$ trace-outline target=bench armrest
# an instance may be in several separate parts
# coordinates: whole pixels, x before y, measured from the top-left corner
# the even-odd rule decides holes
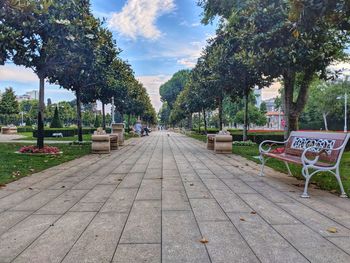
[[[285,141],[282,141],[284,142],[278,141],[266,140],[262,142],[259,146],[259,152],[262,153],[266,153],[270,152],[273,146],[276,145],[282,144],[285,145],[288,141],[289,140]],[[268,145],[269,148],[265,150],[264,148],[263,150],[263,146],[266,145]]]
[[[326,155],[330,155],[329,150],[330,152],[334,151],[338,151],[343,149],[346,147],[346,143],[343,143],[342,145],[336,148],[330,149],[332,148],[325,148],[314,146],[308,147],[310,148],[305,149],[302,155],[301,162],[302,160],[303,165],[314,165],[318,162],[320,157],[322,154]],[[311,153],[315,154],[315,158],[312,160],[310,159],[306,156],[308,152],[313,152]],[[318,151],[315,151],[316,150]]]

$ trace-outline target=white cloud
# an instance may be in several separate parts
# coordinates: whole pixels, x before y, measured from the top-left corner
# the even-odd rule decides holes
[[[183,58],[178,60],[177,59],[177,63],[184,66],[188,68],[194,68],[196,64],[197,60],[196,58]]]
[[[19,66],[17,66],[13,64],[7,64],[4,66],[0,66],[0,81],[18,82],[21,83],[31,83],[35,82],[38,83],[38,78],[34,72],[31,69]]]
[[[150,76],[138,76],[137,78],[145,87],[151,99],[151,101],[157,112],[160,109],[162,104],[160,98],[159,90],[160,86],[170,79],[172,75],[152,75]]]
[[[171,12],[175,9],[175,5],[174,0],[128,0],[122,9],[121,12],[112,14],[109,24],[110,28],[117,31],[121,34],[130,38],[135,39],[140,36],[149,39],[156,39],[160,37],[163,33],[156,27],[156,22],[159,17],[163,15]]]

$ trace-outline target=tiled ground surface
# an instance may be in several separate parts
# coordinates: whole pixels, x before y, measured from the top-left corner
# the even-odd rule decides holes
[[[13,183],[0,190],[0,262],[148,262],[346,262],[350,262],[350,201],[315,189],[310,191],[312,198],[308,200],[299,198],[302,189],[293,185],[298,181],[267,169],[265,178],[258,177],[258,166],[237,156],[216,155],[206,150],[203,144],[181,135],[162,133],[154,133],[149,137],[130,141],[128,145],[110,155],[100,156],[90,155]],[[327,232],[328,227],[336,227],[337,233]],[[209,241],[205,244],[199,242],[203,237]]]

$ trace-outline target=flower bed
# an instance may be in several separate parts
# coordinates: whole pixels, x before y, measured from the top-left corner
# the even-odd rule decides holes
[[[26,154],[49,154],[54,155],[59,154],[61,153],[59,149],[59,148],[51,146],[44,146],[44,148],[40,149],[36,146],[24,146],[20,148],[19,153]]]

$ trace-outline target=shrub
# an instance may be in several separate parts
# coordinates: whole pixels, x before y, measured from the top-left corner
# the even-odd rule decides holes
[[[256,143],[249,140],[247,141],[235,141],[233,142],[233,146],[252,146],[256,145]]]
[[[63,126],[59,117],[58,108],[56,107],[55,109],[54,116],[51,123],[50,128],[62,128]]]
[[[62,133],[63,137],[73,137],[77,135],[78,135],[78,129],[76,128],[59,128],[51,129],[53,128],[49,128],[44,130],[44,137],[53,137],[53,134],[56,133]],[[83,134],[93,134],[96,129],[97,128],[83,128]],[[37,130],[33,130],[33,137],[36,138],[37,136]],[[111,130],[110,128],[106,128],[106,132],[110,134]]]

